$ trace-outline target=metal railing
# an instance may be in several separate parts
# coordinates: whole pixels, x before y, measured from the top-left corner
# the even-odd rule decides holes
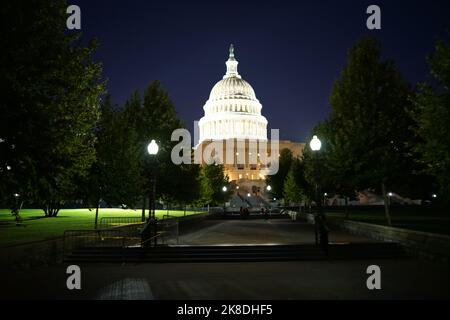
[[[130,234],[128,230],[116,229],[104,229],[100,230],[68,230],[64,232],[64,239],[63,250],[64,256],[81,248],[124,248],[139,245],[141,240],[142,239],[138,236]]]
[[[124,226],[124,225],[141,224],[143,223],[142,218],[143,217],[101,217],[99,225],[99,229],[106,229]]]
[[[175,244],[173,243],[179,244],[179,218],[177,217],[172,216],[168,215],[164,215],[162,220],[160,220],[159,219],[157,228],[161,235],[160,239],[161,237],[162,244]]]
[[[64,232],[64,243],[63,248],[64,256],[79,249],[106,248],[123,248],[148,245],[154,242],[154,245],[175,244],[179,244],[179,218],[167,215],[162,219],[157,221],[155,233],[144,240],[142,236],[142,232],[147,224],[142,222],[137,218],[107,217],[101,220],[101,228],[94,230],[68,230]]]

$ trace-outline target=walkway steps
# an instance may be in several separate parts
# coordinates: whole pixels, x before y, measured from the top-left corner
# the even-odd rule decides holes
[[[66,255],[64,261],[69,262],[152,262],[158,263],[181,262],[249,262],[266,261],[309,261],[333,259],[361,259],[384,258],[397,258],[405,255],[396,243],[365,243],[363,244],[330,244],[328,257],[321,249],[314,245],[300,245],[236,246],[171,246],[146,249],[140,248],[102,248],[88,247],[80,249]]]

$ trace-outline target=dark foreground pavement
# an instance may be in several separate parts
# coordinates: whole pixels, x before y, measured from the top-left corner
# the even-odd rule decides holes
[[[345,299],[450,299],[450,275],[448,266],[434,263],[410,259],[395,260],[343,261],[276,262],[224,263],[116,264],[81,264],[82,278],[82,289],[70,291],[66,287],[66,269],[68,265],[63,265],[18,272],[3,275],[0,293],[1,299],[184,299]],[[371,291],[366,288],[367,267],[373,264],[380,265],[382,290]]]
[[[302,261],[278,262],[146,263],[90,263],[78,264],[81,268],[81,290],[68,290],[66,286],[68,264],[36,268],[24,271],[3,272],[0,284],[0,299],[178,299],[182,300],[197,299],[342,299],[450,299],[450,266],[409,258],[395,259]],[[258,244],[305,244],[314,242],[314,230],[312,226],[305,223],[282,220],[233,220],[209,221],[201,228],[194,229],[181,235],[180,239],[183,245]],[[369,265],[378,265],[381,269],[381,290],[369,291],[366,285],[367,276],[366,271]],[[367,238],[353,236],[344,232],[332,231],[330,235],[330,241],[336,243],[364,243],[371,241]]]

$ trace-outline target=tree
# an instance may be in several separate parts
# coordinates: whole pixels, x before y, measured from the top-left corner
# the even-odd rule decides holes
[[[195,163],[190,165],[180,165],[174,168],[176,169],[172,171],[171,170],[174,183],[173,187],[176,192],[172,194],[171,200],[174,202],[184,206],[193,204],[200,199],[201,195],[201,188],[200,175],[201,167]]]
[[[135,129],[137,136],[137,145],[141,153],[140,172],[143,201],[143,210],[145,210],[145,200],[151,189],[151,179],[155,176],[157,183],[156,192],[156,196],[160,198],[171,199],[177,199],[179,192],[177,189],[177,180],[180,178],[173,175],[180,170],[171,160],[171,151],[177,142],[171,142],[171,134],[176,129],[184,127],[183,123],[178,119],[173,105],[169,98],[167,92],[163,89],[158,81],[154,81],[145,89],[143,101],[136,90],[125,104],[124,115],[129,126]],[[159,144],[159,153],[154,157],[150,157],[147,152],[147,145],[153,139]]]
[[[305,148],[303,155],[303,161],[305,165],[305,179],[313,186],[318,182],[323,190],[329,193],[337,194],[345,198],[345,209],[347,217],[348,215],[348,210],[347,206],[349,198],[354,198],[356,187],[356,175],[352,164],[354,159],[352,159],[345,153],[347,141],[341,139],[341,135],[337,134],[340,129],[338,125],[331,118],[316,125],[313,130],[313,134],[318,136],[322,143],[322,148],[315,156],[309,147]],[[313,187],[311,190],[310,199],[315,199]]]
[[[283,199],[283,193],[284,183],[290,169],[293,160],[293,156],[292,152],[288,149],[283,149],[280,151],[279,164],[279,168],[278,172],[274,175],[268,176],[267,180],[267,184],[271,186],[272,190],[271,189],[271,194],[278,199]]]
[[[283,191],[285,201],[295,204],[300,204],[310,198],[311,194],[311,188],[310,184],[306,181],[305,172],[305,163],[298,158],[294,158],[292,162],[291,167],[285,180]]]
[[[205,204],[218,205],[222,205],[229,200],[232,194],[232,189],[229,181],[229,177],[224,174],[224,169],[223,165],[212,163],[214,164],[206,164],[202,165],[200,172],[200,178],[201,198],[200,202],[204,205]],[[227,187],[227,191],[223,191],[223,187]]]
[[[345,175],[351,182],[357,190],[372,189],[381,190],[385,200],[385,211],[388,225],[391,225],[387,194],[387,188],[404,181],[404,177],[410,173],[413,157],[407,143],[412,135],[410,128],[411,119],[407,111],[410,107],[408,98],[411,92],[408,85],[397,70],[392,60],[381,60],[381,45],[373,38],[363,38],[349,51],[347,63],[342,72],[340,78],[335,82],[330,99],[332,112],[329,124],[333,130],[334,137],[331,141],[332,148],[331,163],[335,168],[334,172],[339,172],[339,168],[346,168]],[[347,189],[347,185],[343,183],[342,188]],[[346,178],[340,176],[339,181]]]
[[[93,129],[98,117],[99,98],[105,88],[101,80],[101,65],[92,61],[92,55],[96,46],[94,41],[85,46],[78,40],[80,33],[68,33],[66,29],[66,1],[35,0],[32,4],[19,1],[4,3],[0,12],[2,53],[0,57],[0,68],[2,72],[0,87],[2,92],[7,92],[0,103],[0,136],[2,147],[0,167],[10,167],[7,173],[0,171],[0,178],[4,187],[0,191],[7,194],[18,193],[23,197],[40,203],[47,217],[56,216],[63,202],[73,198],[76,187],[74,182],[86,175],[95,158],[95,139]]]
[[[134,128],[127,126],[124,116],[117,108],[113,108],[110,97],[111,96],[107,95],[101,105],[101,116],[95,130],[96,136],[96,160],[92,166],[88,178],[80,185],[85,192],[82,198],[86,199],[88,203],[96,208],[96,213],[95,226],[97,226],[98,211],[100,199],[104,201],[111,206],[119,206],[134,207],[138,197],[141,193],[142,186],[140,184],[140,153]]]
[[[441,39],[437,41],[434,54],[428,56],[427,60],[430,68],[431,82],[419,84],[418,89],[413,99],[414,104],[414,108],[411,113],[415,122],[413,129],[420,140],[415,145],[415,151],[420,155],[419,160],[424,167],[424,171],[434,176],[439,186],[440,197],[450,202],[450,130],[449,126],[450,120],[450,44]]]

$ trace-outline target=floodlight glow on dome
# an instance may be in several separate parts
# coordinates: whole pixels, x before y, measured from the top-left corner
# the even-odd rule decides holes
[[[223,78],[215,84],[211,91],[208,99],[203,108],[205,113],[198,123],[200,136],[199,137],[199,144],[208,140],[249,139],[267,141],[267,130],[268,120],[261,114],[262,105],[257,98],[254,90],[250,84],[242,78],[238,71],[238,62],[235,57],[235,47],[230,45],[229,58],[226,62],[227,69]]]

